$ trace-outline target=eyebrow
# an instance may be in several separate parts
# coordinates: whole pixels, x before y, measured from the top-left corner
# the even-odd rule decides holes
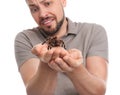
[[[40,0],[40,2],[43,2],[47,0],[45,0]]]
[[[35,4],[33,3],[28,3],[29,6],[35,6]],[[39,3],[43,3],[47,0],[40,0]]]
[[[42,3],[46,1],[47,0],[41,0],[40,3]]]
[[[29,7],[35,7],[36,5],[32,3],[28,4]]]

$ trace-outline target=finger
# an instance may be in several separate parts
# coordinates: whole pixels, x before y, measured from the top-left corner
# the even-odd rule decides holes
[[[58,57],[60,57],[60,52],[61,54],[62,48],[60,47],[56,47],[51,49],[55,49],[54,50],[52,57],[53,60]]]
[[[62,58],[67,55],[69,54],[68,51],[63,48],[62,47],[60,54],[61,59]]]
[[[65,72],[53,61],[52,61],[47,65],[51,66],[49,67],[56,71],[61,72]]]
[[[55,62],[62,70],[62,71],[66,72],[70,72],[74,69],[72,68],[60,58],[56,58],[55,61]]]
[[[34,46],[31,50],[32,53],[36,55],[39,55],[40,50],[41,52],[42,44],[38,44]]]
[[[49,61],[53,59],[52,58],[53,50],[51,49],[52,50],[48,50],[44,57],[44,59],[47,63],[51,62]]]
[[[82,57],[82,52],[76,49],[71,49],[67,51],[69,52],[69,53],[72,58],[74,58],[78,59]]]
[[[65,56],[63,59],[68,65],[69,63],[69,66],[73,68],[81,66],[79,65],[83,63],[83,58],[75,59],[69,56]]]
[[[48,50],[47,49],[47,45],[37,44],[39,45],[34,46],[32,50],[32,53],[36,55],[38,57],[39,57],[42,62],[47,62],[43,59],[46,57],[44,57],[46,53]]]

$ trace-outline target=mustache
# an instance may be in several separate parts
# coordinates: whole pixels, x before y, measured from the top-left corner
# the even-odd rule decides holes
[[[48,17],[43,17],[39,18],[42,20],[40,21],[47,19],[52,18],[52,16],[46,16]]]

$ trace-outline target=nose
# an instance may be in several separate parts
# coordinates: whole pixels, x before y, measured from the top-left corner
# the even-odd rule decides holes
[[[48,13],[47,9],[43,8],[41,8],[40,11],[40,17],[45,17],[49,14]]]

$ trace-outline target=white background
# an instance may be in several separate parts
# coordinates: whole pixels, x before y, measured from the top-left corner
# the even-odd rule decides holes
[[[21,31],[25,29],[35,27],[36,25],[30,14],[27,6],[25,2],[25,0],[2,0],[0,3],[0,95],[26,95],[25,90],[25,88],[20,75],[18,71],[14,55],[14,39],[16,34]],[[68,1],[67,6],[65,9],[66,16],[67,16],[74,21],[79,22],[88,22],[97,23],[103,25],[107,31],[109,43],[109,70],[108,83],[106,95],[120,95],[119,87],[120,85],[120,61],[119,63],[120,55],[119,57],[120,49],[120,42],[119,44],[120,38],[120,11],[120,5],[119,0],[66,0]]]

